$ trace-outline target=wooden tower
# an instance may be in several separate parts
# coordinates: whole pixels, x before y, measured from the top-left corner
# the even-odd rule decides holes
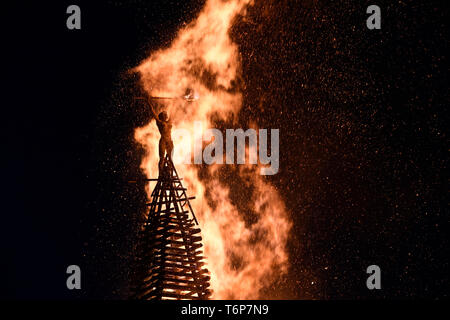
[[[146,204],[149,208],[148,216],[140,233],[139,241],[137,249],[137,261],[136,280],[134,298],[148,300],[185,299],[189,300],[206,299],[212,294],[208,288],[210,278],[208,269],[201,269],[204,265],[201,238],[197,220],[189,201],[196,197],[187,197],[186,190],[183,186],[171,159],[166,154],[158,179],[148,179],[148,181],[158,181],[151,195],[151,202]]]

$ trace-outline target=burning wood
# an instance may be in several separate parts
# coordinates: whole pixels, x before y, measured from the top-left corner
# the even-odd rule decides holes
[[[205,265],[203,261],[202,251],[197,250],[203,246],[201,242],[200,229],[196,228],[193,222],[198,223],[189,201],[192,197],[187,197],[186,191],[183,187],[170,157],[166,155],[163,162],[158,181],[152,195],[148,217],[140,234],[140,241],[138,245],[137,264],[135,276],[135,298],[149,300],[172,299],[207,299],[211,294],[209,287],[209,270],[201,268]],[[189,212],[193,218],[188,216]]]
[[[187,188],[202,200],[193,205],[202,229],[207,265],[211,275],[212,299],[256,299],[261,297],[260,289],[273,284],[274,278],[288,269],[288,259],[285,247],[291,225],[284,204],[275,188],[265,181],[258,172],[263,166],[243,164],[233,171],[234,176],[224,179],[218,173],[222,165],[217,164],[209,166],[183,165],[178,166]],[[141,84],[147,94],[160,103],[170,115],[174,128],[188,129],[196,144],[202,145],[202,136],[195,130],[200,124],[204,128],[214,128],[217,121],[228,122],[238,118],[242,103],[242,94],[236,84],[240,71],[240,62],[238,48],[228,35],[235,16],[244,15],[250,0],[238,0],[230,1],[208,0],[196,20],[181,29],[169,47],[155,51],[134,70],[141,76]],[[158,154],[157,147],[159,136],[153,121],[145,126],[135,130],[135,139],[145,148],[146,154],[140,166],[147,177],[155,176],[158,171]],[[252,192],[247,192],[244,200],[246,210],[252,210],[256,223],[248,225],[239,204],[233,203],[230,198],[230,183],[238,179],[252,187]],[[191,151],[186,148],[182,137],[173,137],[175,152],[181,152],[182,157]],[[150,199],[153,184],[146,189]],[[201,169],[207,171],[201,180],[199,173]],[[196,88],[194,93],[185,88]]]

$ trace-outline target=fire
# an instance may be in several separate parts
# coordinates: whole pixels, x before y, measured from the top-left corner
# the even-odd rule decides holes
[[[230,188],[225,181],[222,181],[217,173],[222,165],[213,165],[208,167],[208,178],[200,180],[199,175],[199,166],[178,164],[177,169],[189,193],[198,197],[192,203],[201,226],[207,266],[211,273],[211,284],[214,299],[260,299],[260,289],[272,284],[276,273],[287,272],[288,260],[286,249],[287,238],[291,226],[284,204],[274,187],[264,181],[259,174],[259,165],[240,165],[234,173],[254,188],[252,194],[246,201],[250,201],[250,208],[257,217],[257,222],[251,225],[245,223],[244,215],[230,199]],[[153,53],[135,69],[141,76],[142,86],[150,96],[185,97],[187,88],[195,88],[197,96],[192,103],[179,99],[157,101],[164,106],[173,122],[175,128],[184,128],[193,133],[192,139],[202,140],[202,136],[195,128],[200,121],[204,129],[213,127],[212,116],[227,121],[237,118],[242,104],[242,95],[235,87],[235,81],[240,71],[240,62],[238,48],[229,35],[229,30],[236,15],[245,15],[246,8],[251,5],[250,0],[236,0],[232,1],[208,0],[197,18],[179,31],[175,39],[168,48],[161,49]],[[146,149],[146,154],[141,164],[141,168],[148,177],[158,177],[158,147],[159,135],[155,122],[151,121],[148,125],[135,130],[135,139]],[[178,153],[191,152],[185,148],[187,137],[173,137],[175,148]],[[149,185],[147,190],[149,198],[153,185]]]

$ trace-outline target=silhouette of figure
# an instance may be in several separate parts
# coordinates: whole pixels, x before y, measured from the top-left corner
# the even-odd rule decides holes
[[[156,115],[149,100],[151,112],[154,117],[161,136],[159,143],[159,170],[161,171],[165,154],[166,152],[171,159],[174,145],[171,136],[172,123],[168,117],[167,112],[163,111]]]

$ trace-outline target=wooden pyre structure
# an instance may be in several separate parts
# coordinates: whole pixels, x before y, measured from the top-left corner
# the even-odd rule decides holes
[[[210,276],[207,269],[201,269],[204,265],[200,232],[197,221],[189,201],[196,197],[187,197],[186,190],[183,186],[171,159],[166,155],[158,179],[147,179],[151,181],[158,181],[151,195],[151,202],[147,204],[149,208],[148,216],[140,233],[139,241],[137,249],[137,266],[135,290],[134,298],[147,300],[186,299],[190,300],[207,299],[211,294],[209,287]]]

